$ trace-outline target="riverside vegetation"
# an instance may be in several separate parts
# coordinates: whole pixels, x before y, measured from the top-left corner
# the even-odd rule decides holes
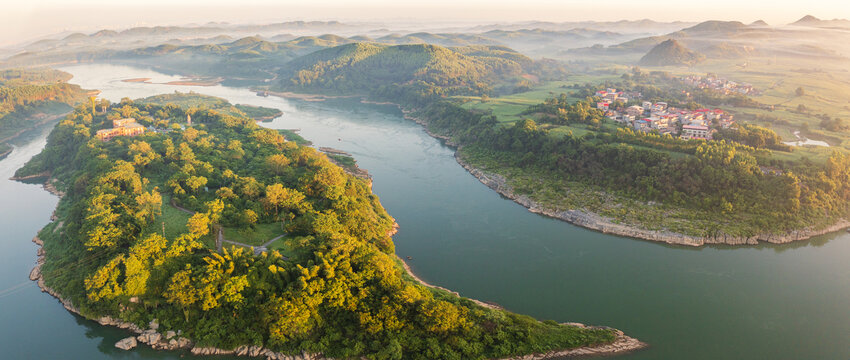
[[[458,156],[474,166],[507,176],[515,190],[554,210],[583,209],[631,226],[704,238],[755,238],[765,234],[778,236],[799,230],[827,229],[848,215],[850,159],[842,150],[832,153],[822,164],[806,160],[786,160],[773,154],[772,149],[782,152],[792,151],[771,130],[747,123],[720,133],[720,141],[689,141],[617,127],[590,106],[593,90],[613,83],[584,86],[526,109],[523,120],[504,124],[494,112],[466,109],[462,103],[470,97],[507,94],[525,91],[519,84],[530,74],[543,80],[563,75],[564,69],[531,60],[502,47],[443,48],[427,45],[404,46],[346,45],[317,52],[289,63],[281,72],[283,90],[329,94],[354,93],[399,104],[434,133],[462,146]],[[669,74],[636,71],[622,76],[620,83],[646,92],[646,96],[693,108],[703,105],[684,98]],[[707,104],[729,103],[757,108],[759,104],[742,95],[721,96],[704,93]],[[568,97],[579,97],[570,104]]]
[[[25,131],[71,110],[71,106],[83,100],[87,94],[79,86],[66,83],[72,77],[66,73],[57,70],[35,69],[12,69],[0,71],[0,158],[9,150],[8,142]]]
[[[242,346],[260,346],[287,353],[320,353],[334,358],[415,359],[497,358],[612,343],[616,336],[613,330],[562,325],[483,306],[441,290],[424,286],[404,272],[390,238],[395,225],[365,181],[347,174],[317,151],[288,140],[277,131],[263,128],[225,102],[192,94],[168,96],[172,104],[127,99],[94,110],[85,103],[59,123],[50,135],[45,149],[16,173],[20,177],[48,172],[64,195],[57,208],[58,219],[39,232],[46,258],[40,270],[47,286],[72,302],[82,315],[91,318],[107,316],[143,327],[156,318],[161,331],[179,331],[200,346],[230,349]],[[219,227],[247,230],[269,224],[285,229],[286,235],[278,249],[256,255],[236,247],[217,252],[211,240]],[[104,143],[92,137],[96,130],[111,126],[111,120],[128,117],[160,130],[136,137],[118,137]],[[187,220],[168,201],[195,212]],[[186,114],[191,115],[193,126],[185,125]]]

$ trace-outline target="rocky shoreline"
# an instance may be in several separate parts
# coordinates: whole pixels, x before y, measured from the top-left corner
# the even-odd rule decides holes
[[[135,348],[140,342],[158,350],[187,350],[194,355],[228,355],[258,357],[264,357],[268,360],[317,360],[328,359],[320,354],[305,353],[293,355],[278,352],[258,346],[241,346],[231,350],[219,349],[220,348],[198,346],[189,339],[182,336],[182,331],[176,331],[170,330],[161,334],[157,320],[151,321],[146,329],[141,328],[135,324],[112,318],[107,315],[93,320],[102,326],[111,326],[127,330],[137,335],[130,336],[116,342],[115,347],[120,349],[127,350]],[[32,270],[29,276],[30,280],[35,281],[41,290],[59,300],[66,310],[80,316],[85,317],[73,304],[70,300],[64,298],[54,290],[46,285],[40,268],[44,264],[46,253],[43,246],[43,241],[36,236],[32,241],[39,246],[37,253],[37,264]]]
[[[335,360],[318,353],[286,354],[259,346],[241,346],[231,350],[199,346],[189,339],[182,336],[182,331],[169,330],[162,333],[156,320],[151,321],[145,330],[137,325],[107,316],[92,320],[103,326],[111,326],[127,330],[137,335],[130,336],[117,341],[114,346],[119,349],[128,350],[135,348],[141,343],[158,350],[187,350],[194,355],[224,355],[258,357],[264,357],[268,360]],[[645,348],[647,344],[626,335],[622,331],[606,327],[593,327],[578,323],[564,323],[567,325],[585,328],[596,328],[612,330],[617,335],[614,342],[606,344],[506,358],[497,360],[538,360],[582,356],[600,356],[625,353]],[[37,263],[29,275],[30,280],[35,281],[41,290],[57,299],[67,311],[86,318],[73,304],[69,299],[65,299],[57,292],[46,285],[41,269],[46,260],[46,253],[43,241],[37,236],[31,240],[38,246],[37,255]],[[424,286],[447,291],[459,297],[458,293],[445,288],[429,284],[416,276],[405,261],[399,259],[408,274]],[[48,179],[43,186],[45,190],[61,198],[66,194],[55,187],[56,179]],[[476,304],[493,309],[503,309],[499,306],[470,298]],[[394,223],[393,228],[388,235],[393,236],[398,230],[398,224]],[[55,209],[50,221],[58,220]],[[61,221],[53,231],[59,231],[63,225]],[[40,176],[49,176],[49,174],[36,174]]]
[[[610,219],[595,213],[575,209],[560,211],[544,208],[527,196],[514,193],[506,178],[501,175],[484,171],[473,166],[464,161],[459,155],[461,145],[453,141],[451,137],[434,133],[428,128],[428,122],[411,115],[412,111],[405,109],[400,105],[392,103],[379,103],[395,105],[402,111],[404,118],[421,125],[427,134],[442,141],[447,145],[455,148],[454,158],[468,172],[485,185],[502,195],[527,208],[530,212],[555,218],[572,224],[603,233],[651,241],[662,242],[673,245],[695,246],[714,245],[756,245],[762,242],[781,244],[804,240],[850,228],[850,220],[842,219],[836,223],[822,229],[806,229],[796,230],[783,234],[760,234],[750,237],[744,237],[722,234],[712,237],[704,237],[688,235],[669,231],[660,231],[644,229],[638,227],[614,223]],[[375,103],[362,99],[362,103]]]
[[[722,234],[715,237],[703,237],[693,236],[667,231],[661,231],[649,230],[627,225],[613,223],[610,219],[594,213],[580,210],[570,210],[558,211],[544,208],[527,196],[515,193],[504,176],[484,171],[473,166],[464,161],[456,150],[455,157],[457,162],[467,171],[491,189],[525,207],[532,212],[565,221],[578,226],[604,233],[652,241],[662,242],[675,245],[694,246],[700,246],[713,244],[734,245],[755,245],[761,242],[780,244],[809,239],[809,238],[834,232],[850,227],[850,221],[843,219],[829,227],[817,230],[812,229],[796,230],[782,235],[772,234],[761,234],[750,237],[741,237]]]

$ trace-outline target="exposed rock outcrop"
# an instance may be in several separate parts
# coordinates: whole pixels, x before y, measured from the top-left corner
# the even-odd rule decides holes
[[[127,337],[115,343],[115,347],[124,350],[129,350],[135,348],[137,345],[137,341],[135,337]]]

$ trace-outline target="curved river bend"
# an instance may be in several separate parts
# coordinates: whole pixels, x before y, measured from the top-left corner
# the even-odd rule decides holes
[[[180,78],[148,70],[114,65],[81,65],[62,69],[75,75],[72,82],[86,88],[103,90],[101,96],[114,101],[176,91],[193,91],[225,98],[231,102],[279,108],[285,115],[265,125],[274,128],[301,129],[301,134],[317,146],[328,146],[350,152],[374,177],[373,190],[402,227],[394,238],[398,255],[412,257],[410,265],[423,280],[458,291],[464,296],[497,303],[510,310],[540,318],[612,326],[651,345],[649,349],[619,357],[625,359],[757,359],[850,359],[850,234],[840,233],[791,244],[735,248],[725,247],[684,248],[606,235],[533,214],[482,185],[455,162],[452,150],[426,134],[419,125],[406,120],[392,107],[361,104],[351,100],[311,102],[259,97],[245,88],[174,86],[160,84]],[[26,278],[35,261],[35,246],[29,241],[48,220],[57,200],[38,186],[4,180],[44,146],[47,128],[21,145],[0,164],[0,220],[3,250],[0,256],[0,346],[4,358],[180,358],[185,353],[159,352],[144,348],[126,352],[114,348],[113,343],[127,334],[119,329],[106,328],[67,313],[54,299],[41,292]],[[127,83],[119,80],[148,77],[155,84]]]

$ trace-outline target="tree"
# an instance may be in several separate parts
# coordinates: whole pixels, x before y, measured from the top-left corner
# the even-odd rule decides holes
[[[805,91],[803,87],[799,87],[795,89],[795,92],[796,96],[801,97],[805,95]]]
[[[187,222],[187,227],[191,233],[199,237],[209,234],[209,230],[211,223],[210,219],[208,215],[204,213],[194,213]]]
[[[97,194],[90,199],[86,213],[85,222],[83,226],[86,236],[85,246],[91,250],[94,248],[112,248],[116,246],[118,240],[123,238],[124,233],[119,225],[120,214],[115,211],[110,203],[118,197],[112,194]]]
[[[133,159],[133,164],[142,168],[146,167],[148,165],[159,157],[157,153],[153,150],[149,143],[142,141],[137,141],[129,146],[130,151],[130,155]]]
[[[137,210],[135,216],[140,223],[151,222],[155,220],[155,218],[161,215],[162,203],[162,196],[155,190],[148,192],[144,192],[136,197],[135,199],[137,206]]]
[[[305,206],[304,202],[305,198],[305,195],[294,189],[286,188],[281,184],[274,184],[266,187],[266,203],[270,206],[274,208],[274,213],[275,217],[281,220],[281,227],[283,227],[283,222],[280,216],[280,210],[285,209],[290,210],[303,209]]]
[[[256,223],[257,223],[258,219],[257,213],[250,209],[246,209],[241,212],[240,219],[243,227],[249,227],[253,228]]]
[[[147,283],[150,276],[151,269],[162,264],[165,258],[164,250],[167,245],[167,240],[159,234],[154,233],[131,247],[129,255],[124,262],[125,268],[124,293],[129,296],[135,296],[145,294],[147,290]]]
[[[289,158],[282,154],[275,154],[267,157],[266,162],[267,165],[272,172],[277,175],[283,175],[288,168],[290,163]]]
[[[118,279],[121,274],[121,270],[119,266],[124,262],[125,256],[121,254],[111,260],[106,264],[98,269],[84,280],[84,283],[87,294],[87,298],[92,301],[96,302],[102,299],[112,299],[123,294],[122,288],[118,281]]]
[[[182,307],[186,323],[189,321],[189,316],[190,306],[199,300],[199,295],[198,290],[192,285],[192,272],[190,263],[186,265],[185,269],[177,272],[171,278],[166,290],[162,295],[168,302]]]

